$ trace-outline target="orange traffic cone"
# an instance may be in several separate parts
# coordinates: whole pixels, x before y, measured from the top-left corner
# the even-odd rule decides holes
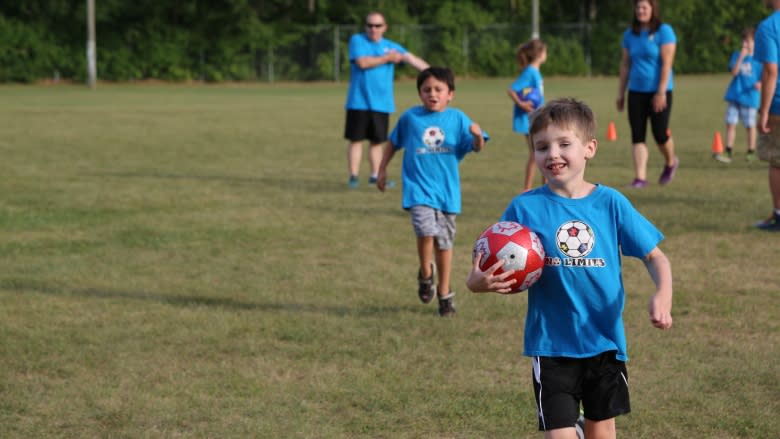
[[[713,158],[718,161],[728,163],[732,160],[728,157],[723,155],[724,149],[720,132],[716,130],[713,140],[711,148]]]
[[[720,154],[724,151],[724,147],[723,147],[721,135],[719,131],[716,131],[714,135],[713,141],[712,144],[712,152],[715,156],[715,154]]]
[[[614,122],[610,122],[608,126],[607,135],[607,140],[610,141],[616,141],[617,139],[617,135],[615,126]]]

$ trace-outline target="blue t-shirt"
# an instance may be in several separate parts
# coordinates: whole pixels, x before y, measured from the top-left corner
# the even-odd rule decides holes
[[[395,150],[405,149],[402,166],[402,176],[403,188],[402,205],[404,209],[420,205],[426,205],[444,212],[456,214],[461,213],[461,198],[459,168],[460,161],[473,149],[473,137],[469,130],[472,123],[471,119],[458,109],[448,108],[440,112],[431,112],[420,105],[403,112],[389,137]],[[485,139],[489,138],[486,132],[482,132]]]
[[[393,91],[394,69],[396,64],[386,63],[367,69],[361,69],[355,62],[358,58],[368,56],[383,56],[390,51],[395,50],[403,54],[408,53],[405,48],[394,42],[383,38],[376,42],[369,39],[365,33],[352,35],[349,43],[350,77],[350,83],[345,108],[355,110],[367,110],[385,113],[391,113],[395,111]]]
[[[761,77],[762,65],[750,55],[746,55],[740,64],[739,69],[739,73],[733,77],[727,89],[724,99],[729,102],[743,106],[757,109],[760,104],[760,92],[755,88],[755,84],[760,81]],[[741,51],[736,51],[732,53],[728,66],[730,71],[734,68],[735,64],[739,57]]]
[[[662,23],[658,30],[651,34],[646,30],[641,30],[638,35],[634,34],[630,28],[625,31],[623,36],[622,47],[628,51],[631,63],[628,78],[628,90],[636,92],[656,92],[661,76],[661,46],[676,43],[676,36],[671,26]],[[670,71],[667,90],[673,90],[673,72]]]
[[[600,185],[588,196],[580,199],[571,199],[559,196],[545,185],[513,198],[501,220],[514,221],[526,225],[539,235],[546,253],[545,264],[541,277],[528,291],[528,303],[524,336],[524,356],[586,358],[611,350],[617,350],[617,358],[624,361],[628,359],[622,314],[624,306],[625,296],[621,273],[621,255],[643,258],[663,239],[663,235],[635,209],[627,198],[614,189]]]
[[[511,84],[510,88],[520,95],[523,89],[528,87],[537,88],[542,95],[542,103],[544,103],[544,97],[543,79],[541,73],[536,67],[529,65],[523,70],[515,81]],[[523,134],[528,135],[529,131],[529,114],[516,105],[513,105],[513,131]]]
[[[759,25],[756,32],[755,37],[754,57],[758,62],[767,63],[778,64],[780,57],[780,9],[762,21]],[[772,114],[780,114],[780,75],[778,81],[769,111]]]

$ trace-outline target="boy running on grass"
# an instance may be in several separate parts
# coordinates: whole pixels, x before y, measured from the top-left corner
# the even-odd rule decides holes
[[[403,194],[402,205],[411,215],[411,222],[417,238],[417,250],[420,266],[418,273],[418,295],[421,301],[426,304],[432,301],[434,294],[438,294],[439,314],[443,317],[455,315],[454,297],[455,292],[451,290],[450,279],[452,260],[452,247],[456,229],[455,223],[456,215],[461,212],[461,198],[459,168],[460,161],[470,152],[480,152],[489,137],[462,111],[448,107],[455,90],[454,75],[449,68],[431,67],[422,71],[417,78],[417,89],[422,105],[411,108],[402,114],[391,134],[380,164],[376,187],[381,191],[385,190],[388,164],[398,150],[405,149],[402,167]],[[434,273],[438,270],[438,289],[434,284]]]
[[[656,328],[667,329],[672,326],[672,274],[669,260],[657,246],[664,236],[630,204],[627,198],[614,189],[584,180],[586,164],[596,154],[595,119],[590,107],[574,99],[558,99],[543,105],[532,117],[530,135],[535,161],[547,184],[513,198],[502,217],[501,221],[513,221],[526,225],[538,234],[547,253],[544,270],[539,281],[530,287],[524,335],[524,355],[532,357],[533,381],[540,429],[546,438],[577,438],[575,426],[583,405],[586,437],[611,438],[616,437],[615,416],[630,412],[626,362],[628,358],[622,315],[625,298],[621,273],[621,254],[642,259],[656,287],[648,308],[651,322]],[[482,272],[480,268],[481,254],[476,256],[466,284],[471,291],[508,293],[514,280],[506,281],[513,271],[495,275],[503,260]],[[577,249],[566,248],[569,234],[578,235],[584,229],[589,235]]]

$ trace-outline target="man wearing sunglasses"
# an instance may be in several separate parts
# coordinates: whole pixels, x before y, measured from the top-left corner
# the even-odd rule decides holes
[[[389,121],[389,114],[395,111],[393,88],[394,69],[396,64],[405,63],[420,71],[429,67],[428,63],[409,52],[403,46],[382,37],[388,27],[382,13],[372,12],[365,17],[365,32],[352,35],[349,44],[349,57],[351,68],[349,89],[345,107],[347,111],[345,130],[345,137],[349,142],[348,148],[349,188],[359,188],[359,173],[363,140],[369,140],[368,156],[371,174],[368,181],[370,185],[375,184],[382,155],[382,146],[387,140]]]

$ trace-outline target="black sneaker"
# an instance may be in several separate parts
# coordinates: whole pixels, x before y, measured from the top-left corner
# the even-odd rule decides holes
[[[434,281],[435,273],[435,265],[431,263],[431,276],[428,278],[423,278],[422,272],[420,269],[418,272],[418,295],[421,301],[426,304],[431,302],[436,292]]]
[[[451,292],[446,296],[438,298],[439,307],[438,312],[441,317],[453,317],[456,313],[456,309],[454,305],[454,300],[455,292]]]
[[[780,214],[773,212],[771,217],[763,221],[758,222],[756,225],[757,228],[761,230],[775,232],[780,232]]]

